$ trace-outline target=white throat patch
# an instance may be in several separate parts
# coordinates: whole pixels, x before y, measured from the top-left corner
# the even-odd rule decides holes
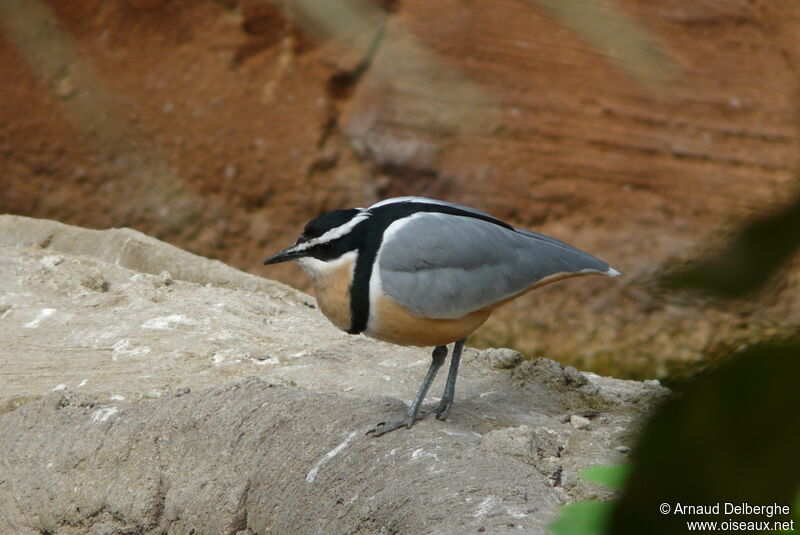
[[[297,258],[297,262],[304,271],[313,279],[323,277],[337,271],[342,268],[342,266],[351,261],[354,266],[357,259],[357,251],[350,251],[339,257],[328,261],[310,257]]]

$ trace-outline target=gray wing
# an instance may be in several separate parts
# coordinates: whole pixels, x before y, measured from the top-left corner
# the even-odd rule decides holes
[[[419,213],[394,223],[387,229],[378,262],[383,291],[417,316],[440,319],[456,319],[523,291],[548,276],[560,274],[601,273],[615,274],[606,263],[578,249],[553,238],[521,229],[512,230],[475,218],[437,213]]]

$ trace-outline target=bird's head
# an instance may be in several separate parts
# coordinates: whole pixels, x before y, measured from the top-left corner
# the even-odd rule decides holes
[[[329,264],[338,260],[351,251],[355,251],[358,247],[358,234],[357,229],[361,223],[369,217],[369,212],[359,209],[350,209],[346,210],[336,210],[319,216],[307,223],[302,233],[294,245],[273,255],[264,261],[265,265],[275,264],[290,261],[297,261],[305,271],[313,275],[322,270]]]

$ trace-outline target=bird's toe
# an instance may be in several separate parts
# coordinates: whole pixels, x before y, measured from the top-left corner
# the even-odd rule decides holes
[[[410,428],[414,421],[409,422],[408,419],[404,419],[393,422],[380,422],[366,432],[366,435],[376,438],[402,427]]]

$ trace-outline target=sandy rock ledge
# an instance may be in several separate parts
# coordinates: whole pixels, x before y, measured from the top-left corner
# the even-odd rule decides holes
[[[521,360],[510,352],[466,350],[453,416],[446,422],[430,420],[374,440],[363,435],[376,422],[402,415],[430,361],[427,350],[397,347],[337,332],[315,309],[311,298],[280,284],[248,275],[129,230],[92,231],[41,220],[0,215],[0,499],[0,533],[85,535],[185,533],[264,534],[544,533],[561,503],[605,495],[603,490],[576,478],[581,468],[623,461],[638,419],[668,392],[659,385],[599,377],[545,359]],[[440,393],[443,376],[431,390]]]

